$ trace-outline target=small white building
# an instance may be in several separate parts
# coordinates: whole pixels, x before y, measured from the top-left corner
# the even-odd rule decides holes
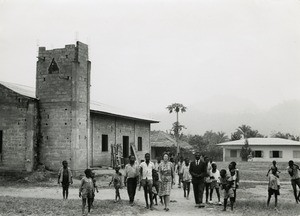
[[[300,161],[300,142],[286,139],[278,138],[248,138],[248,143],[253,153],[253,161],[265,161],[267,162],[275,160],[279,162],[286,162],[290,160]],[[217,145],[223,147],[223,161],[241,161],[242,159],[240,155],[241,150],[245,143],[245,138],[240,140],[231,141],[218,144]]]

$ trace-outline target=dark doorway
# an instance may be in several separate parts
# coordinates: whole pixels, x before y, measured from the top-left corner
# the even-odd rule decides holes
[[[123,157],[125,160],[128,159],[129,155],[129,136],[123,136]]]

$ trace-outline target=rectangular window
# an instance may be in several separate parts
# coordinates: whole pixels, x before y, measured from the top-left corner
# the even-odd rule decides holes
[[[282,151],[270,151],[270,158],[282,158]]]
[[[138,151],[142,151],[142,137],[138,137]]]
[[[102,134],[102,152],[107,152],[108,150],[108,135]]]
[[[300,158],[300,151],[295,151],[297,150],[293,151],[293,158]]]
[[[230,150],[230,157],[234,157],[233,158],[237,157],[237,150]]]
[[[261,151],[254,151],[254,157],[257,158],[263,158],[263,152]]]
[[[0,161],[4,160],[3,159],[3,132],[4,131],[0,130]]]

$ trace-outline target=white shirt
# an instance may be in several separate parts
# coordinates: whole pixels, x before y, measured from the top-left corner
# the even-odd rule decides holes
[[[140,168],[142,168],[142,179],[147,179],[152,180],[152,170],[155,169],[154,163],[150,161],[148,165],[147,164],[146,162],[142,162],[140,165]]]
[[[210,175],[212,177],[214,177],[213,181],[217,181],[219,184],[220,180],[220,173],[218,169],[216,169],[216,172],[212,172],[211,170]]]

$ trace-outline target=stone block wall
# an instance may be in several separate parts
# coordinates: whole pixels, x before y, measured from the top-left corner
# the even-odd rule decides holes
[[[101,114],[93,113],[91,116],[91,165],[94,166],[111,166],[111,145],[115,144],[119,144],[123,147],[123,136],[129,136],[129,145],[133,144],[136,146],[136,150],[138,150],[138,137],[142,137],[142,151],[137,151],[137,153],[139,160],[144,159],[145,153],[150,153],[150,123],[142,121],[128,119],[124,118],[105,115]],[[102,151],[102,135],[108,135],[108,151]],[[130,155],[130,148],[129,153]]]
[[[90,62],[88,60],[88,46],[78,41],[76,45],[66,45],[65,48],[47,50],[43,47],[39,47],[39,54],[37,63],[36,86],[36,94],[40,101],[41,119],[41,128],[40,160],[48,168],[54,170],[58,170],[63,160],[67,160],[73,170],[81,170],[88,167],[87,160],[88,127],[89,115]]]
[[[36,161],[37,154],[36,150],[37,144],[37,134],[38,130],[37,128],[38,120],[37,100],[35,99],[23,96],[11,90],[0,84],[0,131],[2,131],[2,155],[0,158],[0,169],[9,170],[17,170],[24,171],[22,170],[32,171]]]

